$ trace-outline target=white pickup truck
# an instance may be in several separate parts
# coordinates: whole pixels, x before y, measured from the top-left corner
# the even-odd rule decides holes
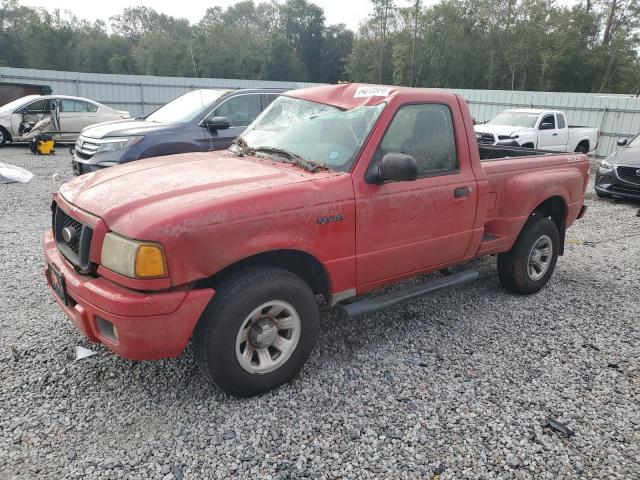
[[[474,126],[479,144],[492,145],[517,146],[551,151],[587,153],[596,150],[600,135],[600,130],[596,128],[573,126],[568,126],[564,112],[556,110],[528,109],[515,109],[503,111],[487,123]]]

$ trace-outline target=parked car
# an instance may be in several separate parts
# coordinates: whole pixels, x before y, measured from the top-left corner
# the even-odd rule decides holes
[[[284,90],[280,89],[225,90],[217,89],[202,89],[188,92],[163,106],[143,119],[107,123],[90,127],[82,132],[75,145],[73,164],[74,173],[81,174],[124,163],[146,158],[181,153],[227,149],[236,137]]]
[[[640,199],[640,134],[629,141],[629,139],[620,139],[617,143],[621,148],[609,155],[606,159],[602,160],[595,177],[595,190],[598,197],[611,197]]]
[[[479,143],[491,145],[517,146],[551,151],[587,153],[596,150],[601,132],[595,128],[568,125],[564,112],[556,110],[526,109],[505,110],[486,123],[475,127],[476,137]]]
[[[29,95],[13,101],[0,108],[0,147],[7,142],[26,142],[38,133],[49,133],[57,142],[74,142],[83,128],[96,123],[126,119],[130,118],[129,112],[116,110],[102,104],[89,99],[79,97],[56,95]]]
[[[229,150],[147,159],[70,180],[53,197],[53,227],[44,236],[45,275],[58,305],[86,337],[129,359],[156,359],[179,356],[192,337],[199,367],[224,391],[241,397],[261,393],[288,381],[301,369],[316,342],[320,315],[316,295],[323,295],[330,305],[340,304],[344,315],[354,316],[478,278],[478,272],[464,271],[375,297],[353,298],[394,282],[464,263],[476,257],[498,254],[498,276],[508,290],[524,295],[539,291],[552,275],[558,256],[564,253],[565,230],[584,214],[584,193],[590,176],[587,156],[471,144],[466,140],[473,135],[472,119],[464,99],[452,93],[412,88],[343,84],[290,91],[271,103]]]

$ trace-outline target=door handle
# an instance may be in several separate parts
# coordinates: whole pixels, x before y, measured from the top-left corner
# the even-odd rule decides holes
[[[454,198],[460,198],[467,197],[471,192],[471,188],[467,186],[463,187],[461,187],[454,189]]]
[[[553,133],[552,136],[558,136],[558,134],[557,133]]]

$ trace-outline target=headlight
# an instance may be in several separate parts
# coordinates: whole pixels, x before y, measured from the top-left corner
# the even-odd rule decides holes
[[[102,247],[101,258],[101,265],[106,268],[120,274],[130,278],[152,278],[165,277],[167,273],[166,259],[162,246],[156,243],[136,241],[111,232],[106,234]]]
[[[613,165],[609,162],[606,160],[602,160],[601,163],[601,167],[605,169],[612,169],[613,167]]]
[[[99,142],[100,144],[96,152],[96,153],[105,152],[113,152],[121,150],[127,148],[136,144],[143,140],[145,136],[131,136],[133,137],[111,138],[104,139]]]

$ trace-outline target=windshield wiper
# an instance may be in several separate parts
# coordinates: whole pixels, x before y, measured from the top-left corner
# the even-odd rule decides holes
[[[234,145],[238,147],[239,151],[240,151],[239,156],[243,156],[246,155],[251,156],[254,154],[254,150],[249,147],[247,143],[243,138],[239,137],[237,137],[232,143],[231,145],[234,146]]]
[[[278,155],[288,160],[287,163],[303,168],[312,173],[320,171],[327,171],[330,169],[325,165],[320,163],[305,159],[296,154],[285,149],[275,147],[264,146],[251,149],[255,152]]]

